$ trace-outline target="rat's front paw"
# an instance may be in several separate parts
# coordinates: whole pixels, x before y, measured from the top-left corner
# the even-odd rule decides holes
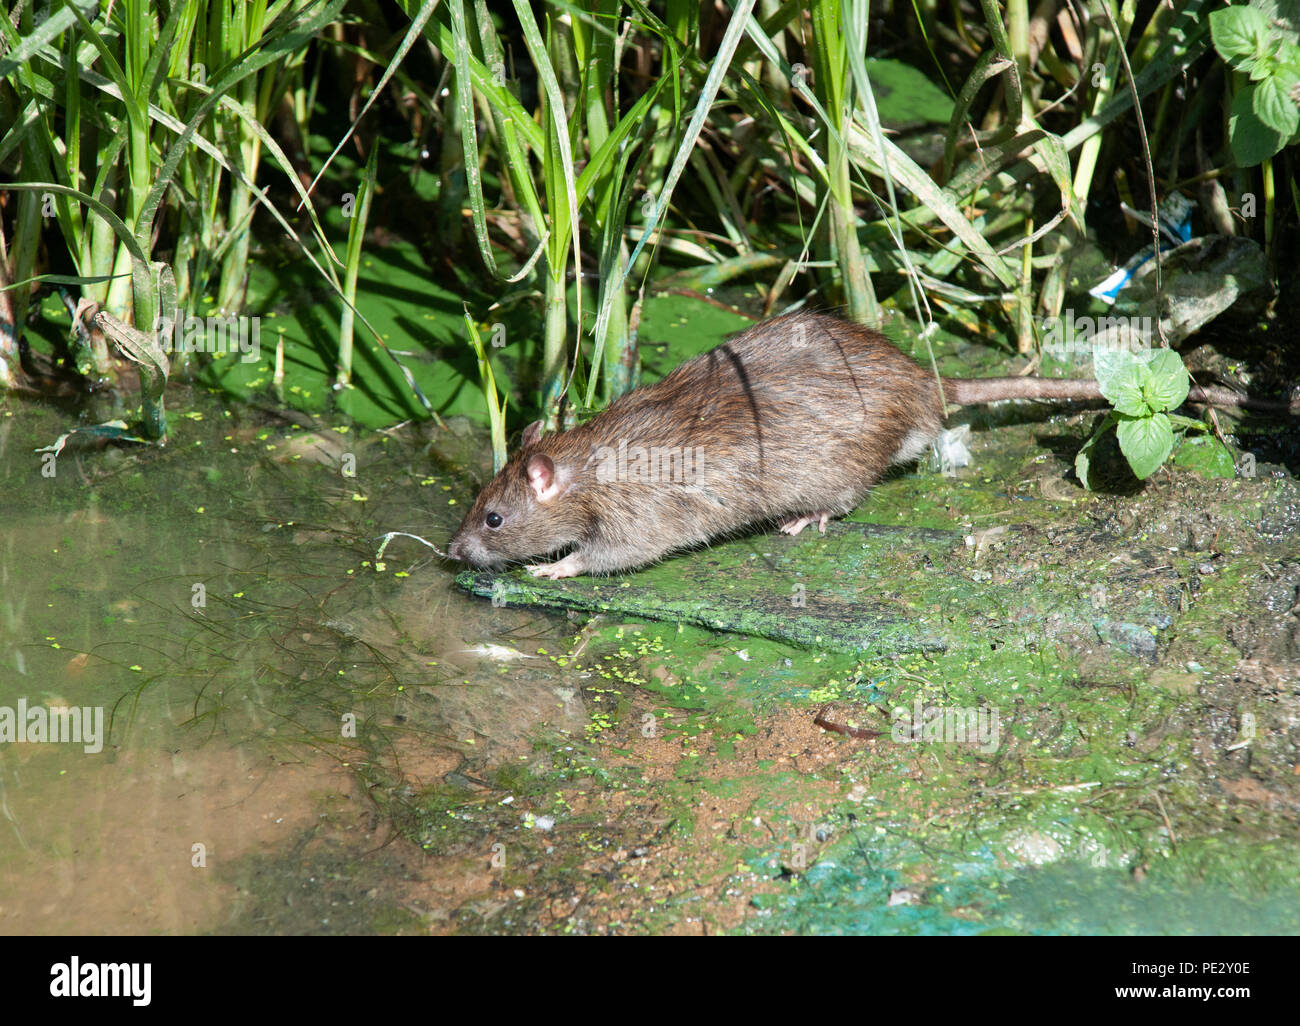
[[[577,576],[585,570],[585,564],[579,554],[575,552],[554,563],[531,565],[525,568],[532,576],[556,579]]]

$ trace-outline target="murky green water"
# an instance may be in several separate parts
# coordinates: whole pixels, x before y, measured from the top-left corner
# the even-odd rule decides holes
[[[51,466],[33,451],[64,429],[61,412],[19,406],[0,419],[0,709],[26,713],[13,742],[0,745],[0,923],[13,932],[363,931],[417,926],[399,870],[385,862],[392,825],[368,796],[367,782],[408,776],[408,789],[430,770],[450,771],[460,760],[438,740],[492,747],[516,743],[536,702],[536,681],[500,682],[490,662],[466,650],[479,641],[481,605],[451,590],[449,575],[407,538],[392,542],[381,572],[372,560],[384,530],[405,530],[442,543],[454,510],[419,439],[305,430],[245,410],[236,418],[197,398],[201,418],[179,418],[167,450],[66,449]],[[78,744],[37,724],[65,707],[86,713]],[[510,612],[517,626],[554,630],[543,616]],[[483,701],[483,679],[505,694]],[[355,460],[356,476],[341,473],[342,458]]]

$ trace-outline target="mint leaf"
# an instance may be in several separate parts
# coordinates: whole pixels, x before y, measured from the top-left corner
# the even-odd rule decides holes
[[[1116,422],[1117,415],[1113,412],[1106,415],[1091,436],[1084,444],[1076,455],[1075,464],[1076,475],[1084,488],[1091,491],[1095,489],[1095,485],[1099,483],[1092,477],[1092,460],[1099,441]]]
[[[1093,353],[1094,376],[1105,395],[1107,388],[1115,386],[1121,381],[1131,378],[1135,373],[1133,366],[1137,362],[1131,351],[1126,349],[1096,348]]]
[[[1229,133],[1232,152],[1239,166],[1244,167],[1254,166],[1277,153],[1281,148],[1286,139],[1283,135],[1264,123],[1254,111],[1254,96],[1259,86],[1253,83],[1237,92],[1233,100],[1229,121]]]
[[[1215,478],[1232,478],[1236,476],[1233,454],[1216,438],[1206,435],[1192,437],[1184,437],[1174,454],[1173,460],[1176,465],[1191,470],[1204,477]]]
[[[1300,110],[1290,96],[1290,89],[1299,80],[1284,73],[1274,75],[1258,84],[1255,90],[1252,105],[1253,112],[1266,125],[1288,139],[1300,126]]]
[[[1252,82],[1262,82],[1266,78],[1273,78],[1273,70],[1278,62],[1267,56],[1265,60],[1259,61],[1247,57],[1242,63],[1242,72],[1249,72]]]
[[[1148,373],[1144,365],[1128,350],[1099,349],[1094,351],[1093,359],[1095,376],[1102,394],[1118,412],[1137,417],[1145,416],[1150,412],[1142,394],[1142,384],[1148,380]]]
[[[1160,349],[1149,352],[1146,362],[1151,377],[1147,393],[1148,398],[1155,401],[1153,412],[1174,409],[1184,402],[1189,391],[1190,379],[1182,360],[1175,351]]]
[[[1090,476],[1092,452],[1096,443],[1096,435],[1085,443],[1076,456],[1075,463],[1075,472],[1082,486],[1087,490],[1094,490]]]
[[[1075,464],[1076,475],[1084,488],[1090,491],[1094,490],[1095,483],[1092,479],[1091,472],[1092,458],[1099,440],[1104,432],[1104,427],[1092,435],[1084,444],[1076,455]]]
[[[1173,447],[1173,432],[1167,416],[1161,412],[1153,416],[1136,418],[1122,417],[1116,428],[1119,444],[1135,475],[1140,479],[1145,479],[1155,472],[1167,459]]]
[[[1269,47],[1270,25],[1266,16],[1254,8],[1243,6],[1234,6],[1212,12],[1209,16],[1212,40],[1219,55],[1236,68],[1238,58],[1252,57],[1258,59],[1267,55]]]
[[[1257,82],[1268,77],[1272,74],[1273,62],[1269,60],[1260,60],[1250,57],[1239,59],[1235,64],[1235,70],[1248,74],[1251,81]]]

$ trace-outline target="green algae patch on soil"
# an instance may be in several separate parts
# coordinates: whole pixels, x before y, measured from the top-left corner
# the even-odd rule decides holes
[[[1284,822],[1232,823],[1252,811],[1232,802],[1205,805],[1210,782],[1198,769],[1193,721],[1204,714],[1182,694],[1144,685],[1145,664],[1109,650],[1090,660],[1083,677],[1056,651],[1049,660],[1005,649],[976,656],[927,653],[871,664],[832,654],[753,649],[753,638],[710,639],[698,630],[625,624],[603,626],[587,636],[579,664],[614,673],[620,659],[665,686],[655,692],[657,738],[618,746],[642,774],[642,800],[672,819],[671,831],[643,850],[672,856],[674,896],[638,922],[641,929],[662,929],[688,907],[711,929],[789,933],[1156,933],[1291,932],[1298,928],[1296,896]],[[1001,734],[992,746],[921,735],[909,740],[890,736],[889,726],[919,703],[927,707],[983,707],[997,714]],[[884,706],[886,734],[868,743],[816,731],[812,720],[824,695],[796,691],[795,680]],[[615,903],[635,906],[634,883],[654,878],[648,855]],[[711,705],[694,701],[707,677],[718,679]],[[745,912],[715,900],[718,893],[746,898]],[[752,724],[736,733],[737,704],[750,711]],[[1068,886],[1091,897],[1086,903],[1053,891]],[[636,713],[613,733],[645,725]]]
[[[456,579],[461,587],[501,604],[533,605],[650,618],[758,636],[802,646],[878,656],[921,651],[945,651],[1000,646],[1006,633],[1047,638],[1094,637],[1146,659],[1154,658],[1157,634],[1169,626],[1178,603],[1150,579],[1131,589],[1106,561],[1076,566],[1060,576],[1032,561],[991,571],[980,562],[987,536],[846,522],[829,526],[826,534],[791,539],[780,536],[749,538],[710,547],[631,574],[614,577],[580,577],[554,581],[533,579],[523,570],[506,573],[466,571]]]

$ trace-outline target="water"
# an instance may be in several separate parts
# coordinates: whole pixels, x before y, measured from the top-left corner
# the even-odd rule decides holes
[[[65,429],[66,413],[32,406],[0,419],[0,710],[78,707],[102,719],[102,736],[79,743],[26,740],[0,745],[0,923],[6,932],[179,933],[222,931],[331,932],[421,928],[390,857],[394,831],[379,807],[457,770],[467,750],[505,755],[556,702],[534,673],[497,674],[511,629],[553,638],[554,620],[492,608],[453,591],[450,574],[409,538],[391,543],[381,572],[372,560],[384,530],[405,530],[444,543],[457,513],[421,435],[390,437],[305,429],[248,412],[233,416],[198,397],[180,406],[202,416],[176,419],[167,449],[64,449],[50,471],[34,451]],[[332,885],[320,866],[332,862],[355,865]],[[356,477],[339,473],[343,456],[355,459]],[[351,896],[359,878],[368,882],[360,905]],[[485,636],[501,650],[481,655]],[[39,736],[20,723],[19,736]]]

